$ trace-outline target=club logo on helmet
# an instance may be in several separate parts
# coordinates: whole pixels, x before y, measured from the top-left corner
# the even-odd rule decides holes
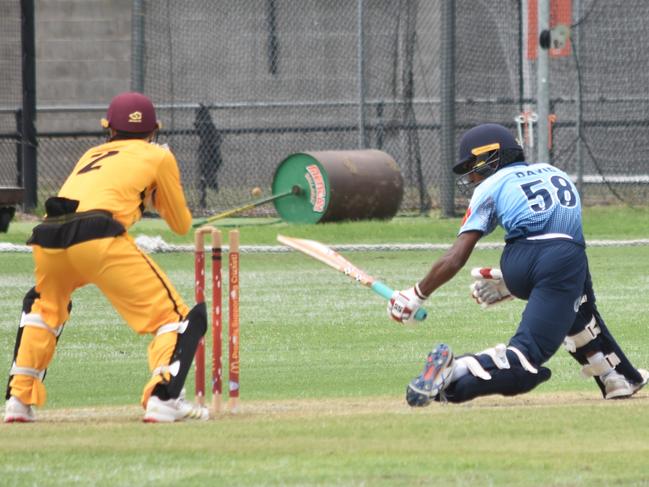
[[[481,175],[489,175],[491,172],[489,165],[490,163],[494,162],[492,156],[493,151],[497,151],[501,148],[499,143],[493,143],[472,149],[471,152],[475,159],[475,163],[472,170]]]
[[[128,122],[131,123],[141,123],[143,118],[142,112],[138,111],[137,111],[130,113],[128,116]]]
[[[468,194],[486,178],[492,175],[500,169],[514,162],[525,160],[525,156],[522,148],[507,128],[498,124],[489,123],[477,126],[467,131],[463,136],[460,142],[459,159],[453,166],[453,172],[459,175],[458,184],[463,193]]]

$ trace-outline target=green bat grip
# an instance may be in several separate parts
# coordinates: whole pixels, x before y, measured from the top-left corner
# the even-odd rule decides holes
[[[379,295],[388,300],[390,300],[394,292],[395,291],[383,283],[379,281],[374,281],[371,286],[372,290]],[[422,321],[426,319],[428,314],[425,309],[420,307],[416,312],[414,318],[418,321]]]

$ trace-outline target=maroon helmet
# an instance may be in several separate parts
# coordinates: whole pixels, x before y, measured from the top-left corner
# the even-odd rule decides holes
[[[105,119],[102,119],[102,126],[106,128],[110,127],[120,132],[137,133],[148,133],[159,127],[154,107],[150,99],[146,96],[140,93],[134,92],[124,92],[114,97],[109,105]]]

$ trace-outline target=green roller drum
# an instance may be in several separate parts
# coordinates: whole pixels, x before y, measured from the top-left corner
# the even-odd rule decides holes
[[[298,153],[290,155],[280,163],[275,172],[272,184],[272,194],[288,193],[295,185],[302,189],[301,194],[273,200],[276,211],[283,220],[290,223],[315,223],[347,220],[388,219],[392,218],[398,210],[403,196],[403,179],[398,166],[392,157],[386,153],[378,150],[352,150],[348,151],[323,151]]]

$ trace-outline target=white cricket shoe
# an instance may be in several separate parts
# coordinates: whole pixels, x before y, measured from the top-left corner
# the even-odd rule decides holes
[[[150,423],[163,423],[187,420],[189,419],[205,421],[209,419],[209,411],[207,407],[186,401],[183,393],[179,398],[175,399],[163,400],[153,395],[148,399],[146,410],[143,421]]]
[[[6,402],[4,418],[5,423],[21,422],[22,423],[34,422],[36,418],[34,413],[33,406],[25,404],[16,397],[12,395]]]
[[[642,369],[637,369],[643,379],[642,382],[637,383],[633,383],[617,372],[612,372],[604,379],[605,393],[605,399],[621,399],[629,397],[636,393],[649,382],[649,371]]]
[[[645,369],[637,369],[642,378],[642,382],[634,384],[634,393],[637,392],[645,386],[649,381],[649,371]]]

